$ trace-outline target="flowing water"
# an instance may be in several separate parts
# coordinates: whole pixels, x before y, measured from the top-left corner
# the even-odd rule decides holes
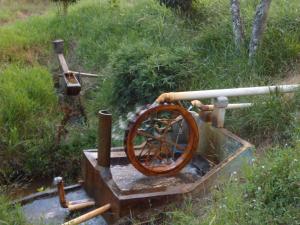
[[[76,213],[70,213],[68,209],[63,208],[60,206],[58,196],[48,197],[36,200],[30,203],[23,206],[22,208],[24,213],[28,220],[35,224],[43,223],[44,224],[59,225],[65,222],[70,220],[75,217],[82,215],[82,213],[86,212]],[[82,199],[87,199],[88,197],[83,189],[79,189],[79,190],[71,192],[67,194],[66,198],[71,201]],[[84,224],[89,225],[107,225],[103,217],[99,216],[95,218],[84,223]]]

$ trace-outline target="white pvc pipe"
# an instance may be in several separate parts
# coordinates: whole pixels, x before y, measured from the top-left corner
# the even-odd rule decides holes
[[[246,96],[257,95],[268,94],[278,92],[282,93],[295,92],[300,87],[299,83],[294,85],[284,85],[272,86],[250,87],[241,88],[221,89],[207,90],[195,91],[179,92],[175,92],[165,93],[158,97],[156,101],[156,102],[160,103],[165,102],[169,102],[183,100],[190,100],[201,99],[214,98],[222,96],[228,97],[239,96]]]

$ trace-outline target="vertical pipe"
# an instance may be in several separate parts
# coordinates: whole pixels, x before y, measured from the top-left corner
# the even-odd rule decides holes
[[[104,167],[110,167],[110,162],[111,142],[111,136],[112,120],[112,116],[109,112],[105,110],[101,110],[98,114],[99,114],[99,118],[98,137],[98,157],[97,162],[98,160],[98,165]]]
[[[228,98],[226,97],[217,97],[214,103],[214,108],[212,114],[212,125],[217,128],[222,128],[224,127],[225,115],[226,108],[228,105]]]
[[[60,39],[56,40],[55,40],[51,43],[53,43],[53,47],[56,54],[63,54],[64,50],[64,41]]]
[[[64,185],[64,181],[63,181],[62,177],[55,177],[54,179],[54,183],[57,185],[59,198],[60,204],[63,208],[67,208],[68,207],[68,203],[65,197]]]

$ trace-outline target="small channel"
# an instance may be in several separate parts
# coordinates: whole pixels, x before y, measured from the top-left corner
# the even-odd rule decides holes
[[[36,200],[23,206],[22,207],[24,213],[26,217],[31,223],[36,224],[44,224],[59,225],[83,214],[89,211],[83,211],[71,213],[70,214],[69,210],[61,207],[59,201],[58,196],[54,196],[52,197],[47,197]],[[88,197],[83,189],[80,189],[75,191],[69,192],[66,196],[68,200],[72,201],[82,199],[87,199]],[[100,216],[81,224],[92,225],[107,225],[106,221]]]

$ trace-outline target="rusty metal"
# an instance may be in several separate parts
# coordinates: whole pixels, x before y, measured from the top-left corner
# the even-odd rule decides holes
[[[59,200],[61,207],[66,208],[68,208],[68,203],[65,197],[64,182],[62,178],[63,177],[56,177],[55,179],[54,177],[54,182],[57,186],[58,193],[59,199]]]
[[[110,162],[111,142],[112,120],[112,116],[109,112],[105,110],[101,110],[98,114],[99,116],[98,135],[98,157],[97,162],[98,160],[98,165],[104,167],[108,167],[110,166]]]
[[[228,176],[234,171],[236,171],[243,162],[242,157],[250,155],[253,149],[252,145],[236,136],[230,132],[222,128],[216,128],[208,126],[209,131],[205,137],[207,140],[205,145],[201,146],[201,156],[208,159],[212,164],[210,171],[203,176],[192,179],[185,175],[183,171],[173,176],[146,177],[141,174],[132,167],[132,170],[125,172],[121,172],[126,168],[131,166],[125,153],[123,148],[113,148],[111,154],[111,165],[110,169],[111,175],[107,176],[97,164],[97,150],[84,150],[84,156],[83,173],[85,182],[84,187],[88,194],[95,199],[96,205],[100,206],[111,203],[111,212],[103,214],[108,224],[113,224],[122,217],[129,216],[134,218],[141,213],[146,211],[148,212],[167,204],[182,201],[187,196],[201,196],[207,194],[216,183],[220,181],[219,176]],[[125,182],[132,182],[133,186],[127,186],[122,184]],[[165,181],[160,184],[156,185],[158,179]],[[174,178],[180,181],[175,183],[171,182]],[[131,180],[138,179],[135,181]]]
[[[158,105],[142,111],[141,113],[137,114],[137,118],[130,123],[128,130],[125,135],[125,151],[130,161],[135,168],[144,174],[149,176],[162,175],[172,175],[178,173],[191,159],[198,145],[199,139],[199,133],[197,125],[192,115],[184,108],[178,105]],[[141,144],[142,148],[138,150],[134,147]]]
[[[207,105],[203,104],[201,101],[197,100],[193,100],[192,102],[191,100],[191,104],[199,109],[199,110],[204,111],[213,111],[214,109],[214,105],[211,104]],[[227,109],[238,109],[251,107],[255,104],[251,103],[231,103],[233,104],[228,104],[226,108]]]
[[[54,179],[54,183],[57,187],[58,197],[59,195],[59,200],[61,207],[70,209],[68,210],[70,211],[74,211],[83,209],[94,206],[95,204],[94,200],[88,199],[73,201],[67,201],[65,192],[64,183],[62,177],[55,177]]]

